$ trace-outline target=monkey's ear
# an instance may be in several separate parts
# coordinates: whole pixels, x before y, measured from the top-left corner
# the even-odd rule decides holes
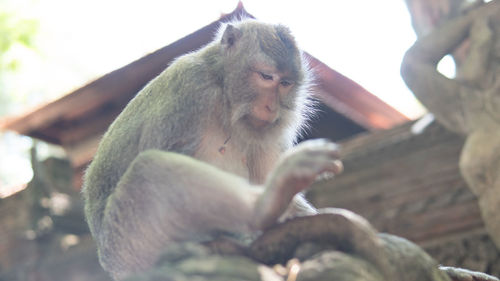
[[[237,28],[230,24],[228,24],[224,32],[222,37],[221,44],[227,48],[231,48],[235,43],[242,35],[242,32]]]

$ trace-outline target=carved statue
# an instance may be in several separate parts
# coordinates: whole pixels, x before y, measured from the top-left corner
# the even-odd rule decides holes
[[[419,99],[447,129],[467,137],[460,158],[460,171],[471,189],[478,198],[485,226],[495,244],[500,248],[500,37],[500,1],[494,0],[485,4],[476,5],[454,18],[446,20],[435,29],[429,32],[423,30],[423,34],[407,52],[402,63],[401,73],[408,86]],[[446,55],[453,52],[457,67],[456,77],[452,79],[446,77],[436,70],[437,63]],[[456,7],[458,1],[452,1]]]
[[[437,263],[419,247],[406,239],[387,234],[379,233],[363,218],[349,211],[341,209],[328,209],[328,213],[295,218],[270,228],[249,246],[239,245],[233,240],[223,239],[201,245],[192,243],[172,244],[158,261],[155,269],[132,276],[125,281],[166,281],[189,280],[207,281],[211,280],[280,281],[320,281],[325,280],[348,281],[400,281],[500,281],[496,278],[486,274],[450,267],[438,267]]]

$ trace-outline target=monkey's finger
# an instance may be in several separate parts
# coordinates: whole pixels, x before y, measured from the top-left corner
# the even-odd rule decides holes
[[[324,172],[326,173],[322,173],[317,176],[314,181],[317,182],[321,182],[330,180],[334,178],[335,176],[335,174],[330,172]]]
[[[338,144],[331,142],[327,142],[329,143],[326,143],[320,148],[321,152],[325,153],[331,158],[336,158],[336,159],[340,157],[340,147]]]
[[[330,162],[330,167],[326,169],[315,178],[315,182],[321,181],[325,181],[333,179],[336,175],[340,174],[343,170],[343,165],[341,161],[339,160],[335,160]]]
[[[334,147],[338,146],[333,142],[327,139],[322,138],[324,139],[319,139],[307,140],[298,144],[296,147],[296,148],[303,149],[313,149],[311,150],[319,149],[323,149],[326,147]]]
[[[332,142],[325,138],[318,138],[320,139],[316,139],[308,140],[304,141],[297,145],[297,147],[319,147]]]
[[[335,159],[339,159],[341,156],[341,148],[339,145],[332,143],[327,147],[327,148],[326,152],[329,157]]]
[[[309,146],[303,148],[310,153],[320,155],[324,154],[331,158],[337,159],[340,158],[340,147],[338,144],[328,141],[323,141],[322,139]]]
[[[336,159],[332,160],[330,159],[328,159],[323,162],[320,163],[318,168],[317,174],[326,173],[324,172],[329,173],[338,174],[342,173],[343,169],[343,164],[340,160]]]
[[[322,159],[319,161],[327,161],[330,163],[332,163],[332,161],[340,161],[341,155],[340,156],[341,152],[335,147],[331,147],[328,149],[326,149],[319,151],[314,152],[313,155],[311,155],[312,158],[317,159]]]
[[[338,159],[336,160],[331,161],[331,167],[329,168],[330,172],[332,172],[336,174],[339,174],[343,172],[344,168],[343,163],[339,160]]]

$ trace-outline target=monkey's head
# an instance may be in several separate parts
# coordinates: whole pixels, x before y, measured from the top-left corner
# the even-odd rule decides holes
[[[231,126],[231,130],[250,140],[283,135],[284,131],[295,134],[302,122],[307,102],[307,96],[310,80],[309,69],[304,61],[302,53],[298,48],[288,28],[281,25],[266,24],[252,20],[247,20],[240,22],[227,24],[221,33],[220,42],[221,55],[223,59],[223,74],[224,104],[226,115],[225,123]]]

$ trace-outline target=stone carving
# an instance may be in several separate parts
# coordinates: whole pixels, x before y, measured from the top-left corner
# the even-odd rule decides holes
[[[425,32],[407,52],[402,64],[401,73],[408,86],[422,103],[433,113],[437,120],[449,130],[466,136],[466,141],[461,153],[460,168],[462,175],[478,199],[485,226],[496,246],[500,249],[500,1],[494,0],[485,4],[475,5],[453,18],[446,19],[435,29],[424,28]],[[436,68],[438,62],[448,53],[453,53],[457,66],[457,73],[455,78],[450,79],[439,73]],[[460,2],[449,0],[454,8]],[[448,2],[441,0],[437,2]]]
[[[450,267],[440,268],[432,258],[416,245],[405,239],[387,234],[377,233],[365,219],[349,211],[341,209],[328,209],[327,213],[311,216],[296,218],[272,228],[264,233],[248,246],[242,245],[235,241],[223,239],[202,245],[190,243],[172,245],[160,259],[155,269],[126,279],[128,281],[233,280],[293,281],[320,281],[324,280],[349,281],[355,280],[362,281],[463,281],[467,280],[494,281],[499,279],[488,275]]]

